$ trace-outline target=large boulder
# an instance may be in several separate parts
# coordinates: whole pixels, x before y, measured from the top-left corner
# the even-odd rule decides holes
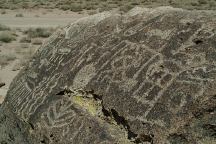
[[[61,144],[88,144],[141,143],[168,144],[178,144],[216,143],[216,13],[212,11],[189,11],[167,7],[161,7],[156,9],[136,8],[123,15],[116,12],[106,12],[81,19],[64,28],[59,30],[40,48],[26,67],[18,75],[12,83],[2,107],[2,114],[11,113],[12,121],[22,126],[22,130],[16,130],[27,143],[36,144],[40,143]],[[20,143],[15,140],[10,143]]]

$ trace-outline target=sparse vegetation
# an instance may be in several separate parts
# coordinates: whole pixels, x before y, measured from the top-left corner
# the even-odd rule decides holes
[[[6,14],[6,11],[4,10],[2,11],[1,12],[2,15]]]
[[[31,44],[27,43],[21,43],[20,46],[22,48],[29,48],[29,45]]]
[[[120,7],[120,11],[127,12],[133,8],[133,6],[129,5],[125,5]]]
[[[14,40],[16,40],[16,39],[13,33],[9,31],[4,31],[0,33],[0,41],[5,43],[9,43]]]
[[[31,43],[31,38],[27,37],[23,37],[20,39],[20,43]]]
[[[76,12],[82,11],[83,9],[81,5],[77,4],[73,4],[72,6],[71,4],[70,10]]]
[[[10,29],[10,28],[4,25],[0,24],[0,31],[7,31],[5,30],[9,31]]]
[[[30,38],[38,38],[36,37],[47,38],[48,37],[53,33],[54,29],[48,28],[29,28],[28,30],[24,31],[24,35],[25,34]]]
[[[209,3],[205,0],[198,0],[199,4],[206,4]]]
[[[16,58],[16,56],[12,55],[0,55],[0,66],[3,67],[9,64],[10,62],[15,60]]]
[[[15,17],[24,17],[24,15],[20,13],[18,14],[16,14]]]
[[[197,6],[200,5],[196,2],[191,2],[191,5],[193,6]]]
[[[94,11],[89,11],[88,13],[89,15],[93,15],[97,13],[97,11],[93,10]]]
[[[11,9],[26,8],[24,9],[31,8],[38,8],[36,7],[51,9],[56,8],[64,10],[69,10],[77,12],[84,10],[94,10],[99,9],[103,10],[115,8],[120,7],[125,7],[125,8],[129,5],[133,7],[138,6],[143,6],[152,7],[166,5],[170,5],[176,7],[184,8],[189,9],[216,9],[214,5],[216,4],[216,0],[162,0],[117,0],[66,0],[24,0],[26,1],[18,0],[1,0],[0,3],[0,8],[5,9]]]

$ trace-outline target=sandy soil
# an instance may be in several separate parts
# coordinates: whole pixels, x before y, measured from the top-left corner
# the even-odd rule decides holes
[[[2,103],[4,99],[4,98],[6,95],[10,84],[15,76],[18,74],[19,70],[15,71],[12,70],[14,66],[18,63],[19,60],[16,60],[12,62],[3,69],[0,70],[0,73],[1,81],[3,81],[6,85],[1,88],[0,89],[0,103]]]
[[[74,12],[68,11],[63,11],[55,9],[49,10],[42,9],[36,10],[26,10],[20,9],[22,10],[14,10],[16,11],[10,10],[6,10],[6,14],[1,14],[0,17],[0,23],[6,25],[10,27],[17,27],[21,28],[32,27],[51,27],[64,26],[71,22],[72,22],[82,17],[87,16],[87,14],[83,13],[84,14],[79,14]],[[24,16],[22,17],[16,17],[16,14],[21,14]]]
[[[66,26],[67,24],[87,15],[86,13],[80,14],[69,11],[63,11],[55,9],[49,10],[45,9],[31,10],[26,10],[20,9],[22,10],[6,10],[6,14],[0,14],[0,24],[6,25],[7,26],[13,29],[16,33],[18,35],[16,41],[14,41],[10,43],[1,43],[0,41],[0,56],[4,56],[8,57],[8,61],[6,61],[6,66],[4,66],[0,65],[0,82],[2,82],[6,84],[6,85],[0,88],[0,102],[1,104],[3,100],[7,93],[9,86],[13,79],[18,73],[20,70],[40,46],[41,45],[35,45],[27,43],[20,43],[20,39],[24,36],[23,33],[24,30],[29,28],[30,27],[45,27],[49,28],[51,27],[53,28]],[[22,17],[16,17],[16,14],[21,14],[24,16]],[[43,39],[44,42],[47,39]]]

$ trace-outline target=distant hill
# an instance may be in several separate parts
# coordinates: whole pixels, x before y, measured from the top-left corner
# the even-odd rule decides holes
[[[1,0],[0,3],[0,8],[3,9],[8,9],[29,8],[56,8],[64,10],[78,11],[87,10],[93,10],[98,9],[101,11],[108,10],[114,8],[120,7],[122,11],[127,11],[132,8],[136,6],[154,7],[167,5],[180,8],[188,9],[215,10],[216,8],[216,0]]]

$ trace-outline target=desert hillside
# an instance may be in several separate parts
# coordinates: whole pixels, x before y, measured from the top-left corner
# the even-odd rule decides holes
[[[26,9],[33,8],[47,8],[51,9],[56,8],[64,10],[69,10],[77,12],[87,10],[93,10],[98,9],[101,11],[114,9],[113,8],[129,9],[134,7],[135,6],[153,7],[164,6],[170,6],[179,8],[190,9],[208,9],[215,10],[216,2],[215,0],[1,0],[0,5],[1,8],[6,9],[18,9],[22,8]]]

